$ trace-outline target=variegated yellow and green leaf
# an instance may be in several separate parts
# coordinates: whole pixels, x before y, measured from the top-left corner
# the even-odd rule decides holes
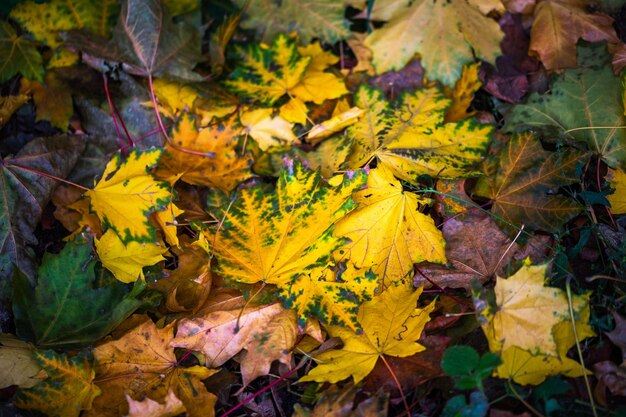
[[[296,40],[285,35],[278,35],[271,46],[263,44],[253,44],[246,48],[239,48],[238,52],[241,59],[241,64],[232,73],[226,85],[235,92],[243,96],[271,105],[284,95],[290,92],[302,79],[312,58],[302,56],[298,51]]]
[[[411,94],[405,94],[396,102],[387,102],[380,91],[363,85],[357,92],[355,98],[355,105],[367,111],[360,120],[348,129],[348,135],[354,138],[353,148],[346,164],[348,168],[357,168],[375,159],[390,170],[398,178],[415,183],[418,177],[422,175],[443,178],[458,178],[478,174],[476,167],[483,159],[493,131],[493,126],[479,124],[476,120],[469,119],[456,123],[444,123],[445,110],[450,106],[450,102],[439,89],[434,87],[423,89]]]
[[[105,37],[109,35],[112,27],[112,19],[119,7],[118,2],[114,0],[93,1],[85,0],[54,0],[42,3],[31,0],[21,2],[12,10],[10,15],[32,34],[36,40],[43,43],[53,49],[53,55],[48,65],[50,67],[60,67],[70,65],[76,62],[77,56],[61,46],[62,42],[59,36],[59,32],[74,29],[85,29],[95,34]]]
[[[95,372],[86,356],[82,354],[70,358],[65,354],[58,354],[51,350],[34,352],[35,359],[49,377],[32,388],[19,390],[13,400],[14,404],[19,408],[39,411],[51,416],[78,417],[82,410],[90,409],[94,398],[100,395],[101,391],[93,382]]]
[[[19,72],[26,78],[39,81],[43,81],[43,73],[42,58],[35,46],[35,44],[17,35],[16,31],[8,22],[0,21],[0,82],[4,82],[10,79]]]
[[[104,224],[113,229],[124,243],[131,241],[146,242],[152,242],[156,240],[156,228],[149,222],[149,213],[164,210],[171,200],[171,193],[169,185],[165,182],[157,180],[147,171],[157,163],[162,153],[162,149],[153,149],[145,151],[132,151],[123,163],[119,154],[115,155],[107,165],[101,179],[93,190],[86,191],[85,196],[90,198],[91,209],[95,212]]]
[[[308,170],[299,162],[287,161],[280,174],[276,190],[270,194],[261,186],[243,190],[236,201],[224,215],[224,222],[214,237],[213,251],[218,261],[217,271],[227,279],[250,284],[260,282],[278,285],[289,304],[310,303],[306,298],[306,293],[325,294],[322,298],[335,296],[338,291],[328,291],[311,287],[322,281],[321,270],[333,265],[333,252],[344,243],[346,239],[333,236],[333,224],[356,206],[351,198],[352,192],[363,185],[366,179],[364,172],[351,172],[335,179],[333,184],[342,181],[339,185],[330,186],[325,183],[318,172]],[[323,307],[313,308],[302,309],[312,313],[319,313],[322,319],[331,320],[324,312]],[[313,277],[307,285],[302,282],[309,273]],[[345,293],[356,289],[345,284]],[[363,292],[356,290],[355,297],[359,298]],[[317,296],[314,302],[319,306],[322,304]]]

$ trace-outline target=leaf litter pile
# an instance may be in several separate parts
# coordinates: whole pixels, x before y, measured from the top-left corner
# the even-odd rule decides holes
[[[5,416],[470,416],[474,417],[624,415],[626,406],[626,78],[626,1],[548,0],[296,0],[270,1],[125,0],[120,1],[10,0],[0,6],[0,415]]]

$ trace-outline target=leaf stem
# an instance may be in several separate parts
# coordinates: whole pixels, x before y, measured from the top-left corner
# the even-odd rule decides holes
[[[81,185],[64,179],[51,174],[40,171],[30,168],[19,165],[10,164],[11,166],[31,172],[41,176],[49,178],[69,185],[76,187],[85,191],[90,191],[90,189]]]
[[[576,321],[574,316],[574,312],[572,298],[571,286],[570,284],[571,280],[571,276],[568,276],[566,283],[566,290],[568,301],[568,305],[573,332],[575,338],[577,351],[582,369],[583,373],[583,376],[590,401],[590,403],[594,417],[598,417],[597,408],[596,410],[593,394],[589,380],[587,376],[587,371],[585,365],[579,338],[576,327]]]
[[[125,126],[123,126],[129,145],[126,145],[123,140],[118,123],[118,117],[123,124],[122,119],[117,110],[112,100],[109,89],[108,82],[108,76],[104,73],[102,73],[105,92],[110,111],[110,115],[113,121],[120,145],[120,149],[125,156],[126,154],[125,150],[128,146],[133,147],[134,143],[130,135]]]
[[[407,417],[411,417],[410,407],[409,406],[405,396],[401,385],[395,374],[395,373],[389,364],[386,360],[383,354],[380,354],[379,356],[389,371],[394,382],[399,391],[405,408],[406,414]]]
[[[509,388],[513,393],[514,397],[518,400],[534,414],[538,417],[545,417],[544,415],[537,410],[520,395],[514,387],[509,378],[508,383]]]

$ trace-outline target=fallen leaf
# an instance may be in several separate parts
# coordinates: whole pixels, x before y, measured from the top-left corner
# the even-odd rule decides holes
[[[71,92],[66,84],[53,72],[48,71],[45,76],[43,84],[36,81],[29,81],[23,78],[21,82],[20,92],[24,94],[32,94],[37,111],[37,121],[46,120],[53,126],[63,130],[67,129],[70,119],[74,112],[72,97]]]
[[[357,334],[350,328],[331,326],[327,328],[330,337],[340,337],[344,347],[340,350],[329,350],[316,356],[317,366],[306,375],[300,379],[301,382],[310,381],[335,383],[351,376],[357,384],[371,372],[382,355],[402,357],[410,356],[426,349],[417,342],[425,325],[429,320],[429,315],[435,307],[434,302],[422,309],[416,307],[422,289],[415,291],[405,286],[391,286],[380,295],[360,305],[358,313],[358,320],[364,332]]]
[[[335,235],[348,238],[350,242],[339,250],[343,258],[351,260],[358,268],[371,269],[378,275],[380,283],[384,287],[395,284],[412,272],[414,263],[426,261],[446,263],[445,242],[441,233],[435,225],[433,219],[418,210],[418,204],[427,202],[413,193],[403,190],[401,183],[395,179],[392,173],[384,164],[370,171],[366,188],[355,193],[352,200],[360,206],[339,220],[335,228]]]
[[[444,122],[458,122],[471,116],[476,112],[468,110],[474,98],[474,95],[482,85],[478,78],[479,63],[469,65],[465,65],[460,77],[451,93],[452,104],[446,111]]]
[[[313,126],[307,135],[307,141],[314,145],[320,142],[324,139],[338,132],[355,123],[358,119],[365,111],[357,107],[353,107],[346,111],[333,116],[332,118],[323,122]]]
[[[314,151],[306,153],[306,159],[312,169],[319,169],[321,174],[325,179],[329,179],[339,171],[341,166],[345,161],[349,154],[351,147],[351,140],[343,136],[339,135],[323,141]]]
[[[94,399],[100,395],[101,391],[93,382],[95,371],[84,353],[70,358],[65,354],[58,354],[51,350],[35,352],[34,357],[38,364],[44,369],[48,376],[44,381],[29,389],[20,389],[13,399],[13,403],[19,408],[39,411],[49,415],[55,415],[73,417],[77,417],[81,414],[81,410],[90,410]]]
[[[488,170],[488,176],[479,179],[473,193],[493,200],[491,211],[497,218],[505,220],[498,224],[512,233],[517,232],[522,226],[528,229],[557,232],[565,222],[577,215],[583,207],[578,202],[567,196],[557,194],[559,187],[579,182],[578,166],[583,166],[589,155],[583,152],[567,149],[556,152],[549,152],[544,150],[539,139],[528,133],[512,136],[498,155],[497,164]]]
[[[9,80],[15,75],[20,73],[26,78],[38,81],[42,81],[44,72],[41,56],[37,50],[34,43],[29,41],[18,35],[12,26],[7,21],[0,21],[0,57],[2,57],[2,63],[0,66],[0,82],[4,83]]]
[[[396,102],[387,102],[379,91],[362,85],[356,93],[355,104],[366,111],[365,115],[348,129],[348,135],[354,137],[353,149],[346,164],[349,168],[357,168],[376,158],[379,164],[387,167],[400,179],[415,183],[420,175],[429,175],[433,177],[454,178],[476,174],[475,165],[482,161],[494,127],[480,124],[470,119],[457,123],[443,123],[445,112],[450,103],[436,87],[423,89],[410,94],[405,94]]]
[[[18,337],[35,342],[38,346],[49,347],[73,347],[87,345],[103,337],[144,303],[138,296],[143,290],[141,284],[129,292],[123,284],[113,284],[99,288],[95,287],[96,277],[94,271],[95,264],[90,245],[80,236],[67,244],[58,255],[46,253],[37,273],[37,286],[33,289],[28,281],[21,274],[17,274],[14,285],[13,310]]]
[[[15,112],[24,104],[30,100],[28,96],[24,94],[17,94],[19,95],[1,96],[0,99],[0,128],[2,128],[10,119]]]
[[[571,67],[576,67],[576,45],[579,39],[594,42],[607,41],[611,43],[617,43],[618,39],[613,26],[613,20],[610,16],[599,13],[589,13],[587,0],[539,0],[534,9],[534,19],[531,31],[531,39],[529,51],[539,57],[542,62],[547,69],[555,69]]]
[[[4,371],[0,376],[0,389],[15,385],[22,388],[30,388],[41,382],[45,377],[41,371],[42,368],[33,356],[35,349],[31,344],[25,342],[10,334],[6,334],[0,333],[0,368]]]
[[[454,0],[447,2],[433,2],[422,0],[410,4],[405,8],[398,12],[382,27],[373,31],[364,42],[373,52],[373,64],[378,74],[391,70],[399,70],[405,65],[419,52],[421,58],[421,62],[429,78],[438,80],[447,85],[451,85],[459,79],[463,65],[473,62],[475,57],[493,64],[500,53],[499,43],[504,35],[495,21],[487,17],[474,5],[465,0]]]
[[[616,189],[613,193],[608,195],[607,198],[611,206],[611,213],[616,214],[626,214],[626,173],[621,169],[613,170],[609,168],[608,170],[607,179],[610,183],[611,188]]]
[[[612,313],[615,323],[615,328],[610,332],[606,332],[606,334],[614,345],[620,349],[622,353],[622,365],[626,364],[626,320],[622,316],[617,313],[613,311]]]
[[[38,171],[58,177],[66,177],[74,166],[85,145],[82,138],[75,136],[60,135],[35,139],[23,147],[17,155],[0,160],[0,187],[3,191],[0,200],[0,253],[0,279],[5,279],[11,276],[15,267],[28,276],[33,284],[36,266],[33,260],[33,253],[30,246],[38,244],[34,232],[53,191],[59,183],[55,180],[43,177]]]
[[[128,402],[128,417],[174,417],[186,412],[186,409],[182,402],[177,398],[171,388],[170,389],[165,397],[165,403],[162,404],[149,398],[146,398],[141,401],[135,401],[126,393],[126,398]]]
[[[220,366],[243,350],[239,358],[244,387],[259,376],[268,375],[273,361],[277,360],[290,367],[292,358],[292,351],[299,336],[305,333],[298,327],[295,312],[285,309],[278,303],[248,307],[242,302],[224,310],[216,310],[211,304],[207,308],[196,313],[195,317],[182,319],[179,323],[177,333],[170,345],[201,352],[205,355],[207,367],[215,368]],[[321,341],[321,333],[316,337]]]
[[[165,210],[152,213],[151,215],[153,220],[157,223],[167,243],[173,247],[179,246],[178,231],[178,223],[176,218],[182,214],[183,214],[183,210],[179,209],[176,205],[171,202]]]
[[[297,404],[294,409],[293,417],[382,417],[387,416],[389,401],[389,394],[382,392],[370,396],[364,400],[358,403],[361,389],[349,383],[346,387],[340,388],[335,385],[331,386],[320,395],[315,404],[312,410],[306,409]]]
[[[111,228],[119,237],[124,244],[131,241],[140,242],[153,242],[156,238],[156,229],[150,222],[148,217],[151,212],[165,210],[171,199],[170,187],[164,182],[155,180],[147,171],[158,162],[162,151],[158,149],[153,149],[141,152],[133,150],[123,163],[119,153],[114,155],[107,165],[101,179],[92,190],[87,191],[84,195],[90,199],[91,207],[105,225]]]
[[[504,112],[505,118],[504,131],[509,132],[533,129],[545,132],[553,137],[558,135],[569,141],[573,140],[581,142],[613,168],[624,166],[626,159],[626,130],[620,127],[625,125],[620,82],[606,65],[609,59],[604,44],[586,47],[580,47],[578,52],[579,68],[567,70],[557,77],[551,85],[549,93],[542,95],[535,93],[531,94],[526,103],[512,106]]]
[[[95,239],[94,242],[99,258],[105,268],[112,272],[115,277],[120,281],[126,283],[133,283],[139,279],[144,281],[143,267],[153,265],[166,259],[162,256],[168,250],[160,244],[152,242],[143,242],[131,241],[124,243],[114,231],[109,228],[100,239]]]
[[[85,413],[88,417],[96,416],[113,417],[127,414],[129,410],[126,394],[132,399],[147,398],[162,403],[166,400],[167,395],[171,391],[182,401],[190,417],[214,417],[214,405],[217,399],[214,395],[208,392],[201,381],[217,372],[202,366],[182,367],[178,362],[170,343],[173,338],[173,325],[159,329],[145,316],[144,321],[128,331],[118,339],[109,338],[94,348],[93,353],[95,360],[96,383],[104,393],[94,401],[92,409]]]
[[[174,23],[160,0],[124,0],[122,4],[117,26],[112,31],[113,37],[109,42],[103,37],[75,30],[64,32],[62,37],[67,47],[82,52],[83,60],[99,71],[106,62],[114,63],[121,62],[126,63],[125,71],[131,74],[145,77],[166,76],[189,81],[201,81],[202,77],[191,70],[201,60],[200,47],[200,34],[194,27],[184,21]]]
[[[626,396],[626,369],[622,366],[618,366],[610,361],[602,361],[593,365],[594,374],[598,379],[600,384],[608,388],[612,395]]]
[[[176,147],[168,143],[165,147],[166,151],[159,162],[156,177],[172,182],[180,179],[190,184],[207,186],[217,188],[225,192],[229,192],[241,182],[251,177],[250,160],[248,155],[239,156],[236,148],[241,130],[235,123],[234,117],[201,130],[197,129],[195,120],[190,114],[185,114],[175,126],[172,136],[172,140]]]
[[[212,249],[218,261],[216,271],[227,279],[250,284],[261,281],[267,284],[275,284],[288,290],[290,300],[285,302],[291,305],[296,297],[302,303],[315,305],[319,300],[303,297],[289,289],[300,276],[302,281],[297,285],[321,285],[320,278],[324,273],[329,280],[331,272],[323,269],[333,263],[331,257],[334,251],[344,243],[344,239],[333,236],[333,224],[356,206],[351,199],[351,194],[366,181],[363,172],[350,172],[336,179],[341,185],[327,186],[318,173],[307,170],[300,162],[288,161],[280,174],[275,192],[269,194],[260,186],[242,190],[237,199],[223,215],[224,221],[214,237],[208,240],[214,242]],[[365,296],[364,292],[369,292],[372,279],[361,276],[364,288],[355,294],[357,299]],[[328,282],[329,286],[338,287],[331,295],[341,296],[341,284]],[[322,319],[332,321],[322,311],[318,311]],[[351,289],[358,290],[358,284]],[[332,303],[332,297],[325,301]]]
[[[262,151],[265,151],[273,146],[290,146],[298,142],[298,139],[293,132],[293,124],[287,121],[280,116],[272,117],[273,109],[269,108],[268,109],[261,108],[257,109],[248,109],[240,113],[239,119],[246,133],[255,140]]]
[[[350,32],[344,18],[344,7],[342,3],[332,0],[284,0],[279,4],[269,0],[250,2],[250,4],[241,25],[245,29],[254,29],[268,41],[283,33],[297,31],[299,36],[307,43],[314,38],[319,38],[328,43],[333,44],[348,37]],[[234,2],[240,7],[246,4],[244,0],[238,0]]]

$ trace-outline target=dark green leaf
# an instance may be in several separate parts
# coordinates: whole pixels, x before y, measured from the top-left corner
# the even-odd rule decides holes
[[[126,286],[118,282],[102,288],[94,288],[95,275],[94,270],[95,263],[90,246],[82,237],[78,237],[73,241],[68,243],[58,255],[46,253],[38,273],[38,284],[34,290],[23,275],[18,273],[14,285],[13,309],[18,337],[35,342],[42,347],[76,346],[85,345],[103,337],[145,302],[137,298],[144,289],[144,284],[138,284],[127,294]]]
[[[42,64],[42,59],[34,44],[17,35],[14,29],[8,22],[0,21],[0,83],[4,82],[8,80],[18,73],[20,73],[26,78],[32,80],[43,81],[43,76],[44,72]]]
[[[479,364],[480,358],[476,350],[468,346],[460,345],[458,346],[452,346],[446,349],[442,357],[441,366],[442,370],[447,374],[453,377],[473,372]]]

